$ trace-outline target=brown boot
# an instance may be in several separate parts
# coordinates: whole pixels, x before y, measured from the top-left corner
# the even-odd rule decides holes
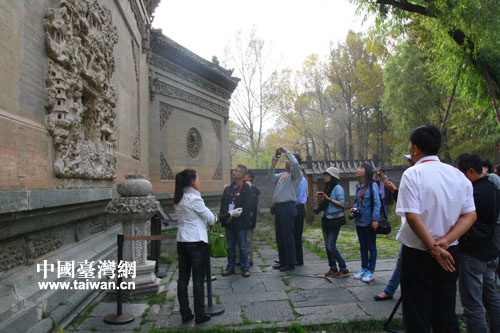
[[[250,277],[250,272],[246,270],[245,270],[243,271],[242,272],[242,276],[245,278]]]
[[[236,271],[229,269],[225,270],[222,274],[222,276],[228,276],[236,273],[234,272]]]

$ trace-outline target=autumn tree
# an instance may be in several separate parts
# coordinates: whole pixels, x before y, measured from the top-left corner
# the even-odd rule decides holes
[[[245,137],[240,142],[238,150],[242,151],[250,155],[250,160],[259,162],[263,150],[264,128],[264,123],[270,120],[271,115],[270,108],[273,102],[276,97],[269,88],[270,82],[274,71],[271,67],[269,51],[264,40],[260,38],[255,27],[247,34],[238,32],[234,39],[226,48],[225,53],[225,57],[223,62],[225,67],[235,69],[234,75],[241,79],[236,90],[231,97],[231,113],[237,125],[239,135]]]

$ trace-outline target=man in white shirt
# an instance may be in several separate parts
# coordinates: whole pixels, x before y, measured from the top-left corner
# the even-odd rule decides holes
[[[403,319],[406,332],[430,332],[431,325],[433,332],[459,332],[458,322],[455,312],[456,294],[458,247],[457,239],[467,232],[476,220],[476,215],[471,182],[457,169],[440,161],[437,155],[440,148],[441,138],[439,130],[432,126],[422,126],[415,129],[410,136],[410,155],[415,165],[404,172],[400,185],[396,213],[402,217],[402,225],[396,239],[402,243],[401,285],[403,304]]]

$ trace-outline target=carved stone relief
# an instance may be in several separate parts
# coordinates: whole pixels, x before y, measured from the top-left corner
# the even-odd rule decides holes
[[[163,154],[163,153],[160,152],[160,162],[161,172],[160,179],[163,180],[171,180],[175,179],[174,175],[168,163]]]
[[[132,158],[137,159],[135,160],[140,160],[140,134],[138,129],[137,128],[135,135],[133,145]]]
[[[114,47],[118,40],[116,28],[112,23],[110,11],[98,4],[96,0],[83,1],[69,0],[61,0],[58,8],[50,8],[46,10],[43,22],[48,60],[48,69],[46,83],[48,96],[46,108],[48,112],[47,127],[54,140],[55,151],[54,172],[57,177],[108,180],[114,179],[116,171],[115,142],[116,95],[111,82],[111,77],[115,69],[113,54]]]
[[[169,117],[172,113],[174,109],[175,108],[167,104],[161,102],[159,103],[160,117],[160,130],[162,130],[167,121]]]
[[[221,122],[218,120],[211,119],[212,124],[214,129],[214,131],[217,136],[219,140],[220,143],[221,141]]]
[[[217,104],[180,89],[176,87],[161,81],[157,78],[153,78],[152,89],[150,92],[152,97],[154,98],[154,94],[158,93],[166,96],[182,100],[186,102],[191,103],[197,105],[225,118],[225,122],[229,117],[229,108],[221,106]]]
[[[218,164],[216,169],[212,178],[212,180],[222,180],[222,159],[221,159]]]
[[[26,263],[26,257],[25,244],[24,239],[19,239],[15,240],[3,241],[0,247],[0,271],[6,271],[12,268]]]
[[[187,70],[168,61],[163,59],[159,55],[152,54],[149,63],[154,66],[166,72],[170,73],[195,85],[203,89],[222,97],[226,99],[230,99],[231,93],[206,80],[202,79],[191,73]]]
[[[131,39],[132,51],[134,61],[134,65],[136,77],[136,80],[138,83],[139,79],[139,56],[139,47],[136,42],[135,39]]]
[[[145,51],[149,49],[150,37],[150,28],[148,24],[144,22],[141,12],[136,0],[129,0],[130,6],[136,20],[137,26],[141,35],[142,41],[142,53],[147,52]]]
[[[200,135],[199,131],[195,128],[192,128],[188,131],[187,138],[187,148],[189,155],[193,158],[199,157],[198,156],[201,151],[202,147],[201,133]]]

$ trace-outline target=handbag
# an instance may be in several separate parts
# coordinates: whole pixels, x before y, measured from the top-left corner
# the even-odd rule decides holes
[[[223,258],[228,256],[228,248],[224,230],[220,221],[216,216],[216,221],[214,225],[210,229],[208,233],[209,247],[209,253],[211,257],[216,258]]]
[[[378,194],[381,205],[380,212],[380,219],[378,227],[375,233],[378,234],[388,235],[391,231],[391,227],[387,217],[385,213],[385,210],[383,206],[384,204],[379,192],[377,190],[376,194]],[[374,194],[372,193],[371,198],[371,206],[373,212],[374,204]],[[372,187],[372,191],[374,193],[373,189]]]
[[[331,219],[324,217],[324,220],[327,227],[338,227],[342,226],[346,224],[346,221],[344,216],[340,216],[342,217],[339,217]]]

